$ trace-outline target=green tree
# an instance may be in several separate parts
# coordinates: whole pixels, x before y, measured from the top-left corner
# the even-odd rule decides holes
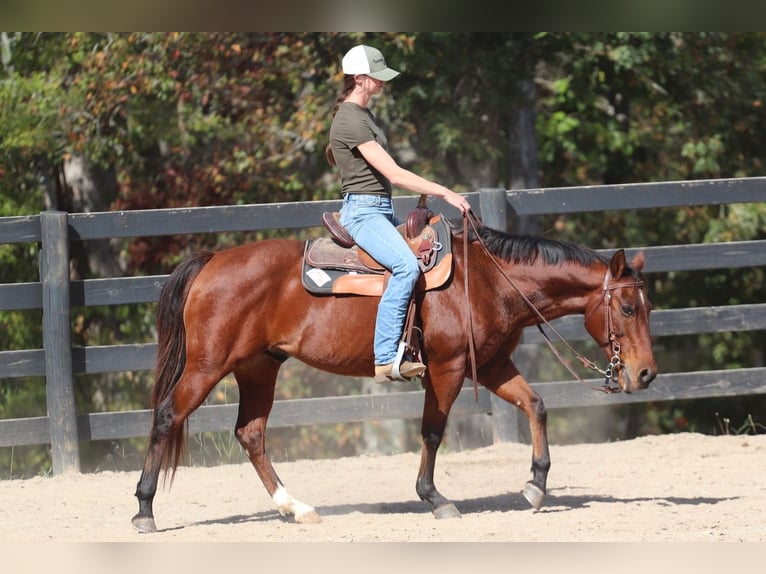
[[[366,42],[380,46],[392,66],[404,73],[374,102],[375,112],[388,133],[393,154],[403,165],[463,192],[487,186],[535,185],[552,186],[761,175],[763,170],[760,135],[764,130],[763,100],[766,89],[766,33],[9,33],[0,36],[0,216],[35,214],[46,208],[87,211],[323,199],[338,197],[338,180],[323,154],[335,100],[341,85],[340,57],[353,43]],[[538,225],[548,235],[577,240],[596,248],[764,238],[764,206],[753,205],[623,213],[549,214]],[[113,242],[93,242],[73,248],[73,272],[79,277],[166,273],[192,249],[216,248],[277,233],[142,238]],[[651,278],[654,301],[661,307],[761,302],[762,269],[700,273],[657,274]],[[662,344],[683,369],[762,364],[762,333],[675,338]],[[153,305],[76,310],[71,320],[77,345],[153,341]],[[105,377],[84,377],[78,381],[78,404],[81,411],[142,406],[150,380],[147,374],[116,374]],[[44,410],[44,387],[38,380],[0,383],[2,416],[31,416]],[[4,350],[40,347],[39,312],[1,312],[0,344]],[[37,244],[0,245],[0,261],[5,281],[37,281]],[[308,393],[300,368],[286,368],[285,396]],[[318,393],[334,390],[337,381],[316,378]],[[519,148],[538,150],[533,162],[520,160]],[[534,117],[534,133],[521,135],[522,123]],[[113,445],[96,445],[102,456]]]

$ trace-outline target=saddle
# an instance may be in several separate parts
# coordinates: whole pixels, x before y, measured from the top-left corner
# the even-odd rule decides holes
[[[302,270],[302,283],[308,292],[319,295],[337,295],[382,296],[390,272],[359,247],[341,224],[338,212],[324,212],[321,219],[332,237],[306,240]],[[439,215],[435,216],[425,205],[426,197],[422,194],[418,205],[408,216],[404,224],[397,227],[419,261],[421,273],[410,301],[396,360],[407,359],[420,361],[422,331],[418,323],[415,294],[442,286],[450,278],[452,271],[451,231],[448,222]]]
[[[322,295],[335,294],[352,294],[364,296],[382,296],[390,272],[356,244],[339,222],[337,213],[326,212],[322,218],[332,237],[307,240],[304,251],[302,275],[302,283],[309,292]],[[427,291],[443,285],[452,274],[451,234],[448,224],[440,215],[435,216],[430,211],[423,213],[416,209],[398,229],[418,259],[422,274],[415,287],[415,291]]]

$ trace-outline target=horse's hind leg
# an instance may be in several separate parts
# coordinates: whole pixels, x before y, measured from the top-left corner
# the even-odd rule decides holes
[[[491,391],[504,400],[516,406],[525,413],[529,421],[533,452],[531,469],[533,474],[532,480],[527,482],[522,492],[529,503],[537,510],[541,507],[546,493],[548,473],[551,465],[547,432],[547,413],[541,397],[531,388],[515,366],[512,361],[508,360],[492,369],[490,373],[482,373],[482,383]],[[498,381],[495,385],[487,381]]]
[[[154,420],[144,461],[143,469],[135,492],[139,505],[138,513],[132,518],[132,524],[137,531],[146,533],[157,531],[153,511],[153,500],[157,490],[159,475],[163,464],[164,454],[170,446],[170,441],[174,433],[183,432],[182,423],[173,423],[176,419],[173,412],[171,401],[167,400],[153,411]]]
[[[164,467],[173,471],[183,448],[185,430],[184,424],[189,415],[200,406],[215,385],[223,375],[222,373],[206,373],[187,364],[186,369],[176,384],[171,394],[154,409],[152,429],[142,471],[135,494],[138,499],[139,510],[132,520],[133,525],[139,532],[153,532],[157,530],[153,513],[153,500],[157,489],[160,471]]]
[[[238,383],[240,392],[239,409],[235,432],[237,438],[247,454],[257,473],[281,515],[286,516],[292,515],[297,523],[319,523],[321,519],[314,508],[293,498],[287,491],[273,467],[266,450],[266,428],[268,417],[272,408],[277,375],[282,363],[266,354],[262,354],[235,369],[234,373]]]

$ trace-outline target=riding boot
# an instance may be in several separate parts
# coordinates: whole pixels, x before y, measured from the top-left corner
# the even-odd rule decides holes
[[[399,373],[401,378],[396,378],[393,374],[393,369],[396,361],[383,365],[375,365],[375,373],[374,382],[379,383],[387,383],[396,380],[402,380],[414,377],[422,376],[426,369],[426,365],[420,362],[404,360],[399,366]]]

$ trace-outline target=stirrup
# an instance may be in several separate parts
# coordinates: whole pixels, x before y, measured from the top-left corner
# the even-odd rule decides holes
[[[398,348],[397,353],[395,357],[391,375],[392,375],[393,379],[402,381],[406,379],[401,375],[400,370],[400,366],[406,349],[406,345],[404,341],[400,341]]]
[[[404,356],[407,346],[403,340],[399,346],[394,360],[390,363],[392,372],[383,374],[375,374],[374,382],[379,383],[385,383],[393,381],[408,381],[415,377],[422,376],[426,368],[422,363],[416,362],[409,362],[410,366],[418,366],[422,365],[422,369],[418,368],[416,372],[406,375],[401,372],[401,366],[405,363]]]

